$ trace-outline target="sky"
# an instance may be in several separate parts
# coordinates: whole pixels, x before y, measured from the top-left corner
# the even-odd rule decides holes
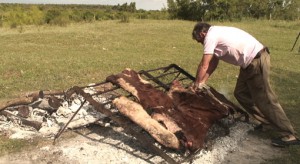
[[[0,0],[0,3],[15,3],[34,4],[95,4],[108,5],[112,5],[123,4],[127,2],[129,4],[130,2],[134,2],[136,3],[136,7],[137,9],[152,10],[159,10],[165,7],[166,9],[167,7],[167,0]]]

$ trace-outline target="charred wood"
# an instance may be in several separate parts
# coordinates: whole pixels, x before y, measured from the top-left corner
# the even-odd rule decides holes
[[[28,120],[16,115],[15,115],[9,111],[8,110],[4,110],[0,112],[0,114],[5,116],[11,120],[15,120],[16,119],[20,120],[22,124],[33,127],[34,128],[37,130],[39,130],[41,128],[42,124],[41,122],[33,121]]]
[[[40,103],[37,101],[39,98],[43,98],[46,96],[51,96],[49,100],[49,105],[54,108],[58,108],[58,100],[52,95],[64,95],[64,92],[60,91],[37,91],[39,92],[35,92],[29,93],[22,97],[13,99],[5,102],[0,102],[0,111],[4,110],[5,108],[10,107],[24,105],[28,105],[35,102]]]
[[[20,106],[18,109],[18,114],[17,115],[21,117],[25,118],[29,117],[30,111],[28,106]]]
[[[35,97],[24,97],[22,98],[18,98],[11,100],[8,101],[0,104],[0,111],[3,111],[5,108],[13,106],[23,105],[27,105],[35,101],[36,100],[38,99]]]

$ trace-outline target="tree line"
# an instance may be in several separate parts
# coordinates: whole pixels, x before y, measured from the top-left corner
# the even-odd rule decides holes
[[[118,19],[125,22],[129,22],[129,18],[140,19],[178,19],[198,21],[224,20],[235,21],[241,20],[245,18],[264,19],[299,20],[300,11],[299,2],[295,0],[218,0],[167,0],[167,7],[160,10],[154,10],[146,11],[141,9],[137,11],[135,2],[113,5],[58,5],[26,4],[14,4],[0,3],[0,27],[4,26],[8,26],[12,28],[25,25],[40,25],[44,24],[65,26],[66,25],[73,22],[89,22],[105,20],[114,20]]]
[[[125,3],[121,5],[120,4],[112,6],[110,5],[55,5],[49,4],[45,5],[37,4],[0,4],[0,27],[5,26],[9,26],[13,28],[24,25],[40,25],[44,24],[65,26],[73,22],[89,22],[105,20],[128,20],[128,18],[147,19],[168,19],[168,14],[166,10],[162,11],[154,11],[136,10],[136,5],[133,1],[132,3]]]
[[[195,20],[201,21],[218,20],[240,20],[244,18],[264,19],[277,20],[299,20],[300,10],[299,1],[295,0],[167,0],[168,6],[168,10],[170,17],[174,19]]]

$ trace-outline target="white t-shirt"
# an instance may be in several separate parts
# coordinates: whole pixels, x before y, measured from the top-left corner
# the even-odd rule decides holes
[[[234,65],[240,66],[245,69],[251,62],[258,52],[263,49],[263,45],[252,36],[246,32],[240,29],[234,27],[216,26],[211,26],[205,38],[204,43],[204,54],[212,54],[216,55],[219,59]]]

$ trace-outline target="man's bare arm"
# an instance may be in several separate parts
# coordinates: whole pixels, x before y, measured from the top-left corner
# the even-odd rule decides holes
[[[204,54],[200,63],[197,70],[196,78],[195,83],[196,85],[200,83],[205,83],[211,74],[213,73],[217,66],[219,62],[219,59],[213,55],[211,54]]]

